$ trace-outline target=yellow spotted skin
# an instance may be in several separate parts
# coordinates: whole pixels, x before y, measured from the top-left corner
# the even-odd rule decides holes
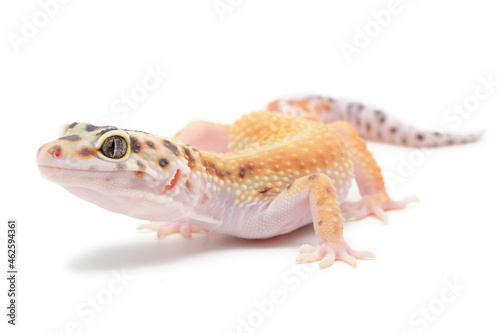
[[[285,115],[266,112],[255,112],[240,118],[230,129],[230,136],[229,153],[219,154],[199,151],[197,155],[201,163],[195,163],[200,172],[207,172],[219,178],[238,192],[236,203],[257,200],[271,201],[291,183],[298,178],[315,173],[321,173],[335,178],[340,188],[349,184],[352,177],[353,165],[349,151],[342,138],[325,124]]]
[[[320,261],[320,268],[328,267],[338,259],[356,265],[356,258],[374,258],[373,252],[365,251],[356,251],[350,248],[343,239],[343,214],[347,218],[360,218],[372,214],[386,222],[385,210],[404,208],[413,199],[397,202],[390,199],[386,192],[380,168],[353,126],[343,121],[324,123],[310,117],[297,117],[279,113],[262,111],[247,114],[230,126],[203,122],[192,123],[176,135],[176,139],[189,141],[193,139],[193,145],[201,148],[191,153],[193,171],[209,182],[214,182],[221,188],[234,194],[233,207],[257,204],[268,208],[259,212],[261,217],[247,217],[246,225],[231,233],[251,238],[288,232],[304,224],[297,221],[309,211],[320,245],[316,247],[307,244],[300,248],[298,263]],[[357,181],[362,197],[358,203],[346,204],[344,212],[340,205],[347,193],[353,178]],[[209,141],[224,142],[222,147],[211,144],[218,152],[210,152],[202,149]],[[205,133],[193,137],[192,132]]]

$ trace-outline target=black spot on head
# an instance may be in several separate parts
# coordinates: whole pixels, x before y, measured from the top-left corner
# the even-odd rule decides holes
[[[396,127],[392,127],[390,130],[391,134],[395,134],[397,132],[397,128]]]
[[[227,172],[226,170],[226,174],[229,175],[232,173],[228,170]]]
[[[82,138],[78,135],[72,135],[68,136],[61,137],[57,140],[63,140],[75,142],[76,141],[78,141]]]
[[[170,149],[174,154],[174,155],[178,156],[179,155],[179,151],[177,146],[173,145],[169,140],[164,140],[163,143],[164,144],[166,148]]]
[[[381,115],[379,119],[380,123],[383,124],[385,123],[386,117],[385,115]]]
[[[146,141],[147,146],[153,149],[155,148],[155,147],[154,143],[150,141]]]
[[[240,170],[239,175],[239,177],[243,178],[245,175],[245,174],[244,170]]]
[[[91,124],[87,124],[85,130],[89,132],[94,131],[98,129],[103,128],[103,126],[95,126]]]
[[[329,186],[327,186],[326,189],[327,192],[330,193],[332,192],[332,188]]]
[[[319,226],[324,222],[321,220],[319,221],[318,222],[318,226]]]
[[[131,147],[133,152],[135,153],[139,153],[141,149],[141,145],[135,137],[130,137],[131,141]]]
[[[190,149],[189,149],[186,147],[183,148],[183,149],[185,153],[188,160],[188,166],[191,168],[195,166],[195,160],[191,153]]]
[[[286,190],[290,189],[293,183],[294,182],[292,182],[288,184],[286,188],[288,189]]]
[[[424,135],[419,133],[420,134],[417,134],[416,138],[420,141],[422,141],[424,139]]]
[[[93,153],[91,149],[87,148],[82,148],[78,153],[80,156],[85,157],[91,156]]]
[[[309,181],[313,181],[313,180],[317,179],[318,175],[317,174],[313,174],[309,176],[308,179]]]
[[[164,167],[169,164],[168,160],[164,158],[163,158],[159,160],[159,165],[162,167]]]
[[[439,132],[434,132],[433,135],[437,136],[441,136],[442,134]]]
[[[71,123],[68,127],[68,129],[71,129],[75,127],[78,123],[76,122]]]

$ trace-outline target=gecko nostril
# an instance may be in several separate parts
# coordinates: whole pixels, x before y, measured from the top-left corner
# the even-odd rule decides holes
[[[60,145],[54,145],[53,147],[49,148],[47,152],[51,155],[57,158],[61,157],[62,153],[62,150]]]

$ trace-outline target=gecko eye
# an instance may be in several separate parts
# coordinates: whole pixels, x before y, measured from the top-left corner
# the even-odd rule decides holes
[[[119,159],[123,157],[127,152],[127,141],[122,136],[114,135],[105,139],[100,149],[104,156],[113,159]]]

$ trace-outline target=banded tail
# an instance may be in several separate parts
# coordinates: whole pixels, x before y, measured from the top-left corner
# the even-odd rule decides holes
[[[452,134],[419,130],[403,123],[393,118],[380,110],[368,107],[360,103],[337,100],[320,96],[306,96],[308,97],[293,99],[279,99],[272,102],[266,107],[267,111],[284,113],[308,118],[327,123],[342,120],[346,121],[355,127],[360,136],[365,140],[385,142],[403,146],[421,148],[436,147],[470,143],[479,140],[483,133],[467,134]]]

